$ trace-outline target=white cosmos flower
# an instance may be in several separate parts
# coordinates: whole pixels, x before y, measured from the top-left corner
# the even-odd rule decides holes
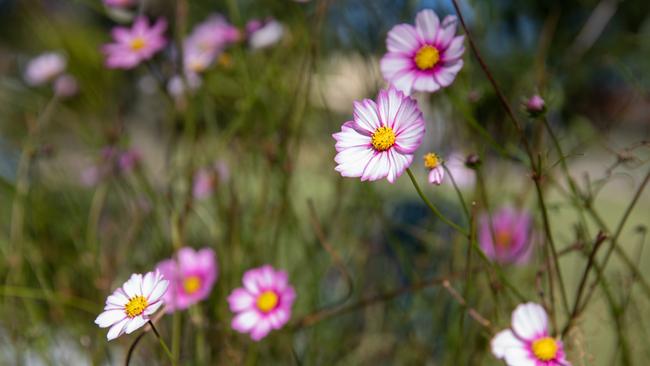
[[[106,305],[103,312],[96,318],[95,322],[99,327],[104,328],[110,327],[107,336],[108,341],[114,339],[125,333],[129,334],[146,324],[149,320],[151,315],[157,311],[163,304],[162,298],[167,290],[169,282],[165,280],[160,271],[146,273],[144,276],[141,274],[134,274],[119,288],[112,293],[106,300]]]

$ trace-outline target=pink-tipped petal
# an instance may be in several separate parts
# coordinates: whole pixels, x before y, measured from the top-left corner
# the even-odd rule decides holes
[[[259,341],[262,339],[266,336],[267,336],[271,329],[271,324],[266,320],[262,320],[255,325],[250,334],[252,339],[255,341]]]
[[[253,308],[255,304],[255,298],[248,292],[241,288],[236,289],[229,295],[227,300],[229,304],[230,310],[234,312],[241,312],[245,310],[248,310]]]
[[[429,9],[426,9],[419,12],[416,16],[416,21],[415,19],[417,33],[422,40],[429,44],[433,43],[435,39],[437,33],[440,26],[440,22],[438,17],[434,11]]]
[[[254,310],[249,310],[251,311],[247,311],[240,313],[234,317],[231,324],[232,328],[239,332],[244,333],[248,332],[259,322],[261,318],[258,312]]]
[[[387,39],[387,48],[389,52],[395,52],[414,53],[420,45],[420,43],[417,38],[417,34],[413,26],[406,24],[395,25],[389,32]]]
[[[538,304],[530,302],[531,303],[521,304],[517,306],[512,315],[512,328],[516,334],[516,335],[525,340],[531,341],[540,336],[548,334],[548,320],[546,312],[542,306]]]
[[[358,127],[367,133],[371,135],[377,128],[381,126],[381,122],[377,106],[374,101],[365,98],[362,102],[354,101],[354,107],[353,111],[354,121]]]

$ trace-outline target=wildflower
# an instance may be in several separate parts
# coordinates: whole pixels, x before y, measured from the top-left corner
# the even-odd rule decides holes
[[[230,24],[220,15],[213,15],[204,22],[196,26],[191,33],[183,43],[183,62],[187,73],[199,73],[205,71],[217,58],[227,44],[240,40],[240,34],[238,29]]]
[[[450,154],[448,158],[445,162],[445,165],[453,179],[459,188],[470,188],[474,186],[476,177],[474,171],[465,165],[465,159],[462,154],[458,152],[453,152],[455,153]]]
[[[104,5],[110,7],[116,7],[121,8],[128,7],[134,5],[136,1],[134,0],[103,0]]]
[[[455,36],[457,23],[456,16],[446,16],[441,24],[434,10],[427,9],[419,12],[416,17],[415,26],[408,24],[401,24],[396,26],[388,33],[387,42],[388,53],[382,58],[380,66],[385,79],[407,94],[411,94],[411,90],[429,92],[434,92],[451,84],[463,65],[462,56],[464,52],[464,36]]]
[[[68,74],[65,74],[58,77],[55,81],[54,86],[54,90],[55,94],[63,98],[73,97],[78,91],[78,85],[76,79],[72,76]]]
[[[428,178],[430,184],[440,185],[444,177],[444,169],[442,165],[442,162],[438,155],[432,153],[428,153],[424,155],[424,164],[426,168],[430,170]]]
[[[40,55],[29,61],[26,68],[25,77],[26,82],[32,86],[36,86],[44,84],[53,80],[65,70],[67,61],[64,56],[57,52],[49,52]]]
[[[484,213],[480,218],[479,239],[480,246],[487,256],[493,260],[502,263],[510,263],[521,264],[525,263],[529,260],[532,250],[532,220],[531,215],[523,211],[519,211],[509,207],[504,207],[490,216]]]
[[[392,183],[401,175],[412,162],[415,150],[420,146],[425,130],[425,123],[416,101],[393,87],[380,91],[377,98],[377,102],[367,99],[354,103],[353,121],[345,122],[342,126],[341,132],[333,134],[336,144],[337,154],[335,158],[337,165],[336,169],[343,177],[361,177],[362,182],[368,180],[372,181],[385,178]]]
[[[228,300],[231,311],[238,314],[232,320],[232,328],[241,333],[250,333],[251,338],[255,341],[261,340],[273,329],[279,329],[290,320],[292,306],[296,296],[295,289],[289,284],[287,273],[281,270],[276,270],[268,264],[261,267],[248,270],[243,277],[244,287],[235,289],[229,296]]]
[[[210,170],[206,169],[199,169],[195,174],[194,178],[193,193],[194,198],[199,199],[205,199],[211,195],[215,187],[216,179],[214,172]]]
[[[248,35],[249,46],[254,49],[262,49],[273,45],[281,40],[285,31],[284,26],[279,22],[272,18],[265,21],[256,20],[252,20],[247,23],[246,28]]]
[[[208,297],[217,278],[218,267],[213,249],[205,248],[198,251],[188,247],[184,247],[179,250],[177,254],[177,258],[168,259],[159,263],[157,268],[170,282],[170,286],[164,297],[167,312],[186,309],[190,306],[199,302]]]
[[[136,168],[142,159],[140,154],[137,150],[133,149],[128,149],[128,150],[121,152],[119,156],[117,161],[120,172],[125,173],[129,172]]]
[[[544,113],[546,108],[544,99],[540,95],[535,94],[528,99],[525,104],[525,108],[528,113],[531,117],[536,117]]]
[[[95,322],[99,327],[104,328],[110,327],[107,336],[108,341],[114,339],[125,333],[129,334],[146,324],[150,318],[163,304],[162,298],[166,291],[169,283],[164,278],[159,271],[146,273],[144,276],[141,274],[133,274],[128,281],[123,284],[121,288],[116,289],[106,300],[106,305],[103,312],[96,318]]]
[[[160,17],[151,27],[146,17],[140,16],[135,20],[131,29],[123,27],[115,27],[112,31],[112,36],[116,43],[105,44],[102,49],[106,57],[106,66],[109,68],[130,69],[135,67],[143,61],[150,59],[158,52],[164,48],[167,42],[163,34],[166,29],[167,25],[166,21]]]
[[[566,360],[562,342],[550,336],[548,329],[548,318],[543,306],[530,302],[525,304],[519,304],[512,314],[511,329],[507,329],[500,332],[491,340],[492,353],[498,358],[504,360],[508,366],[570,366],[571,364]]]

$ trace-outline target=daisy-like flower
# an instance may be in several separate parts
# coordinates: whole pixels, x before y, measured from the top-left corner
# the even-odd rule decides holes
[[[231,311],[238,314],[232,320],[232,328],[241,333],[250,333],[251,338],[255,341],[261,340],[273,329],[279,329],[290,320],[292,306],[296,296],[294,288],[289,284],[287,273],[281,270],[276,270],[269,265],[268,265],[246,271],[243,277],[244,287],[235,289],[229,296],[228,300]]]
[[[129,334],[146,324],[150,318],[163,304],[162,298],[167,290],[169,283],[159,271],[146,273],[144,276],[141,274],[133,274],[128,281],[115,291],[107,298],[105,307],[103,312],[96,318],[95,322],[99,327],[104,328],[110,327],[107,336],[108,341],[116,338],[125,333]]]
[[[430,170],[428,177],[429,183],[437,185],[441,184],[444,178],[444,169],[442,165],[442,161],[439,156],[434,153],[428,153],[424,155],[424,164],[426,168]]]
[[[360,102],[355,101],[354,106],[353,120],[344,123],[340,132],[333,134],[336,143],[335,147],[338,153],[335,158],[337,165],[336,169],[343,177],[360,177],[362,181],[368,180],[372,181],[385,178],[392,183],[404,172],[412,162],[414,152],[420,145],[425,132],[425,123],[416,101],[391,86],[388,90],[383,90],[378,93],[377,102],[367,99]]]
[[[140,16],[134,22],[132,28],[118,27],[113,28],[112,36],[116,43],[107,44],[102,47],[102,50],[106,56],[106,66],[109,68],[126,69],[130,69],[135,67],[143,61],[150,59],[158,52],[164,48],[167,42],[163,34],[167,28],[167,23],[164,19],[160,18],[151,27],[146,17]]]
[[[40,55],[29,61],[26,68],[25,79],[27,83],[33,86],[41,85],[51,81],[61,74],[62,74],[66,67],[66,58],[61,54],[57,52],[49,52]]]
[[[188,247],[184,247],[179,250],[176,258],[165,260],[158,264],[157,268],[170,282],[170,286],[164,297],[167,312],[170,313],[179,310],[183,310],[194,304],[207,298],[210,294],[217,277],[218,268],[215,254],[212,249],[206,248],[197,251]]]
[[[462,56],[464,52],[464,36],[455,36],[457,25],[457,20],[455,16],[448,16],[441,22],[433,10],[427,9],[419,12],[416,16],[415,26],[408,24],[400,24],[392,28],[387,37],[387,45],[388,53],[382,58],[380,66],[385,79],[409,95],[413,91],[434,92],[451,84],[463,65]]]
[[[183,62],[187,73],[199,73],[204,71],[211,66],[226,45],[240,40],[240,33],[238,29],[227,22],[223,16],[217,14],[212,16],[202,23],[198,24],[184,42],[183,47]]]
[[[566,360],[562,342],[550,336],[548,329],[548,318],[543,306],[530,302],[518,305],[512,314],[511,329],[507,329],[500,332],[491,340],[492,353],[498,358],[504,360],[508,366],[570,366],[571,364]]]
[[[479,229],[479,243],[481,248],[490,259],[502,263],[524,264],[529,260],[533,250],[532,218],[528,212],[516,210],[510,207],[504,207],[490,215],[484,214],[479,219],[480,226]]]

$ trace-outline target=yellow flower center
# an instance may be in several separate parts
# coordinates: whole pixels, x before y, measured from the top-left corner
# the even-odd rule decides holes
[[[495,234],[496,245],[501,248],[507,248],[511,245],[512,237],[512,236],[509,230],[497,230]]]
[[[415,63],[420,70],[427,70],[432,68],[439,62],[440,58],[438,49],[432,46],[428,45],[423,45],[417,52],[414,58]]]
[[[437,167],[440,163],[440,159],[439,158],[436,154],[432,153],[428,153],[424,155],[424,163],[425,167],[429,169],[433,169]]]
[[[549,361],[555,358],[558,350],[558,346],[556,342],[553,338],[549,337],[545,337],[534,341],[532,345],[533,354],[541,361]]]
[[[125,306],[125,313],[129,318],[133,318],[143,313],[147,307],[148,303],[146,298],[140,295],[139,295],[130,299],[128,303]]]
[[[193,294],[198,291],[201,287],[201,279],[197,276],[188,276],[188,277],[184,279],[183,284],[184,291],[188,294]]]
[[[375,150],[379,151],[383,151],[387,150],[394,145],[396,137],[394,132],[391,127],[386,126],[382,126],[377,129],[372,135],[371,143]]]
[[[274,309],[277,305],[279,301],[277,294],[273,291],[264,291],[257,299],[257,306],[259,310],[265,313],[270,311]]]
[[[130,43],[130,46],[133,51],[137,51],[143,48],[146,44],[145,40],[141,37],[137,37],[133,39],[132,39]]]

